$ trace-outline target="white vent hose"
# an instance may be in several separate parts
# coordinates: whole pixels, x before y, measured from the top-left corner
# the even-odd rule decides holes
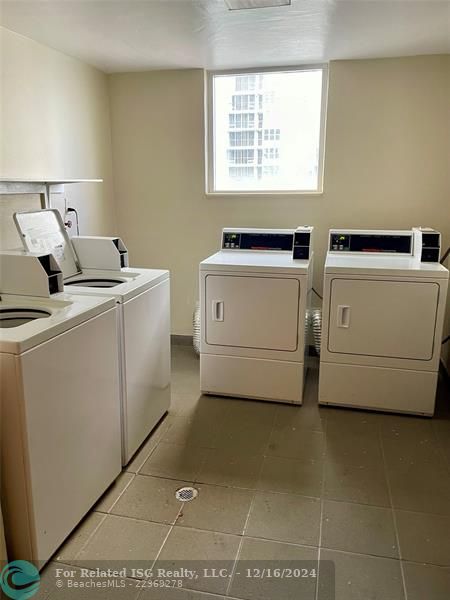
[[[319,308],[309,309],[310,321],[313,333],[314,342],[315,350],[320,357],[321,345],[322,319],[322,310]]]
[[[199,356],[200,352],[200,306],[199,302],[197,302],[194,309],[193,318],[193,344],[194,350]]]

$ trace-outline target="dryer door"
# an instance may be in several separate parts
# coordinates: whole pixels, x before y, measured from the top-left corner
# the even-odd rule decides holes
[[[300,290],[300,283],[297,279],[269,277],[220,275],[207,275],[205,279],[206,293],[205,311],[206,339],[208,344],[214,345],[286,351],[296,351],[298,343],[298,321]]]
[[[435,282],[424,282],[334,279],[331,283],[331,296],[329,320],[328,351],[335,353],[428,361],[432,359],[439,287]]]

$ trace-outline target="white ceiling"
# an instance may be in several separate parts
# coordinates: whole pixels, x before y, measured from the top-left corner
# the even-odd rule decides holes
[[[0,23],[10,29],[82,60],[108,72],[201,67],[216,69],[238,67],[286,65],[330,60],[444,53],[450,53],[450,1],[413,0],[292,0],[291,6],[229,12],[224,0],[0,0]]]

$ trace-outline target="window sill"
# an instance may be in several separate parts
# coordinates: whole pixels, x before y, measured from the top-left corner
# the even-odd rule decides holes
[[[215,192],[207,191],[205,192],[206,196],[257,196],[255,197],[264,196],[320,196],[324,194],[323,190],[313,191],[293,190],[291,191],[213,191]]]

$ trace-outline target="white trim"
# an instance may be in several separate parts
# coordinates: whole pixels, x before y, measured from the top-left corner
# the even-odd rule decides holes
[[[37,183],[53,185],[75,183],[99,183],[103,182],[103,179],[56,179],[34,178],[14,178],[0,177],[0,182],[21,183]]]
[[[328,63],[313,63],[308,65],[239,69],[213,70],[204,72],[204,101],[205,145],[204,149],[205,161],[205,195],[210,196],[238,196],[303,195],[317,196],[323,194],[324,165],[326,136],[326,124],[328,97],[328,82],[329,76]],[[317,189],[311,190],[270,190],[266,189],[258,190],[214,190],[214,103],[213,82],[214,76],[225,75],[257,74],[267,72],[296,72],[322,69],[322,85],[321,104],[319,150],[318,175]]]
[[[324,194],[323,190],[318,191],[300,190],[271,190],[263,190],[259,191],[217,191],[211,192],[207,191],[204,193],[208,196],[216,196],[220,197],[227,196],[271,196],[275,195],[280,196],[319,196]]]
[[[328,69],[328,63],[317,62],[319,63],[311,63],[300,65],[278,66],[268,67],[244,68],[217,70],[213,70],[207,71],[207,75],[211,77],[217,75],[227,75],[234,74],[238,75],[253,74],[258,74],[268,72],[280,72],[301,71],[305,71],[321,69]]]
[[[46,209],[51,208],[51,200],[52,186],[57,186],[66,184],[81,183],[102,183],[104,179],[65,179],[65,180],[30,178],[10,178],[0,177],[0,194],[10,195],[15,194],[19,195],[24,194],[40,194],[41,198],[41,208]]]
[[[205,158],[205,190],[206,194],[213,193],[214,183],[214,171],[213,148],[213,116],[214,112],[213,93],[213,72],[205,71],[204,75],[205,87],[205,101],[204,105],[205,115],[205,138],[204,142]]]

